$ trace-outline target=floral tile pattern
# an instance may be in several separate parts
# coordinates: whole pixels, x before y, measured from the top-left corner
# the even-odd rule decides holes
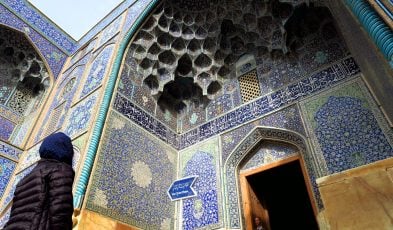
[[[207,141],[180,153],[181,170],[179,174],[183,177],[192,176],[198,176],[192,187],[196,190],[197,196],[195,197],[184,199],[182,202],[182,229],[216,228],[222,226],[221,199],[220,188],[221,181],[220,178],[220,168],[218,160],[218,155],[219,151],[218,146],[218,139],[214,137],[214,139]]]
[[[90,122],[91,118],[94,113],[93,111],[97,101],[98,95],[99,92],[95,92],[95,93],[89,96],[82,101],[80,102],[72,108],[67,119],[67,125],[64,132],[68,135],[72,137],[76,136],[76,135],[81,133],[81,132],[86,130],[90,124]]]
[[[1,198],[13,173],[16,167],[16,163],[15,162],[8,159],[0,156],[0,196]]]
[[[240,167],[240,172],[245,171],[253,169],[273,162],[282,159],[286,158],[298,152],[298,150],[295,146],[291,145],[281,142],[275,142],[265,141],[267,142],[262,142],[257,152],[249,156],[249,159],[245,159],[244,165]]]
[[[0,135],[0,139],[4,140],[8,140],[10,137],[16,125],[7,119],[1,116],[0,117],[0,131],[1,129]]]
[[[322,155],[325,160],[329,174],[334,173],[353,168],[380,160],[388,158],[393,156],[392,139],[392,131],[381,128],[387,126],[376,106],[364,86],[360,79],[353,83],[333,89],[326,93],[313,98],[302,103],[302,109],[307,119],[308,127],[314,138],[318,153]]]
[[[87,197],[87,204],[86,208],[143,229],[173,229],[174,203],[171,202],[166,192],[175,178],[177,159],[176,152],[167,147],[161,142],[153,138],[126,118],[115,112],[111,112],[108,122],[109,124],[101,141],[102,147],[98,154],[98,158],[95,171],[92,177],[91,188]]]
[[[113,49],[113,45],[112,45],[105,47],[103,51],[96,57],[93,63],[90,68],[89,73],[83,87],[80,97],[81,98],[91,92],[95,89],[101,84],[107,69],[109,60],[112,54]]]

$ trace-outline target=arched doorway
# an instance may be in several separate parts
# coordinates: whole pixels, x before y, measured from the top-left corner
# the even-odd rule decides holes
[[[307,191],[313,212],[314,218],[317,212],[317,207],[314,193],[318,191],[311,184],[311,179],[317,178],[315,166],[316,159],[312,155],[305,138],[300,134],[292,131],[270,127],[256,127],[250,132],[228,157],[225,161],[224,169],[225,179],[225,186],[226,195],[225,199],[226,207],[225,213],[227,221],[227,228],[252,229],[252,220],[247,218],[253,214],[247,213],[243,206],[243,201],[241,185],[241,169],[250,158],[260,146],[262,144],[274,142],[278,142],[287,146],[291,146],[291,151],[284,154],[276,155],[280,157],[268,161],[267,167],[274,168],[274,164],[289,157],[296,157],[292,159],[298,159],[302,166],[301,175],[305,178]],[[254,164],[252,168],[259,165]],[[262,169],[262,171],[268,168]]]
[[[264,229],[289,229],[293,228],[298,229],[318,229],[318,225],[315,216],[315,206],[312,201],[312,194],[307,171],[299,151],[295,146],[282,142],[262,140],[254,149],[249,152],[243,161],[239,166],[239,174],[242,202],[244,213],[245,229],[255,229],[256,227],[254,220],[257,217],[261,219]]]

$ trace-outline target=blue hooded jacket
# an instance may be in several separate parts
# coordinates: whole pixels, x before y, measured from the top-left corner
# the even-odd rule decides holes
[[[45,138],[39,149],[40,157],[44,159],[52,159],[72,165],[72,161],[74,153],[72,143],[70,137],[69,137],[65,134],[61,132],[57,132],[59,133],[54,133]]]

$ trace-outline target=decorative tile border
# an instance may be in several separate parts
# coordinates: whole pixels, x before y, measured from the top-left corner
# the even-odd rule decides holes
[[[16,124],[20,124],[23,120],[25,118],[19,114],[8,108],[3,105],[0,105],[0,114],[7,119]]]
[[[0,24],[2,24],[20,31],[30,38],[39,51],[44,57],[48,64],[56,80],[57,78],[65,61],[66,61],[67,55],[62,51],[37,32],[2,5],[0,1]],[[19,2],[19,0],[11,0],[15,1]],[[12,1],[8,0],[6,1]]]
[[[246,104],[224,115],[208,122],[188,132],[181,135],[181,149],[189,146],[230,129],[236,127],[256,118],[260,117],[272,111],[276,110],[307,96],[328,88],[359,73],[361,71],[351,56],[333,65],[299,81],[265,96],[262,97],[248,104]]]
[[[172,142],[178,139],[173,139],[167,137],[169,136],[176,136],[176,133],[174,132],[152,116],[148,113],[144,111],[136,105],[129,99],[125,97],[119,93],[117,93],[114,102],[113,108],[122,114],[126,117],[145,129],[145,130],[154,135],[165,142],[178,149],[179,145],[177,142]]]
[[[286,106],[298,100],[326,89],[358,74],[361,71],[351,56],[333,65],[298,82],[260,98],[248,104],[242,106],[222,116],[208,122],[179,136],[180,138],[180,146],[175,143],[170,143],[166,137],[166,133],[172,134],[174,132],[152,116],[137,106],[130,100],[118,93],[114,101],[114,108],[121,113],[150,132],[177,149],[182,149],[202,141],[208,138],[243,124],[278,109]]]
[[[10,158],[16,161],[18,161],[20,157],[23,152],[23,151],[6,143],[0,141],[0,155],[2,155]]]

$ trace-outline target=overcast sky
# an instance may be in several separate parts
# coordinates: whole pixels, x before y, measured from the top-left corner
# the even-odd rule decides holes
[[[30,2],[59,26],[65,31],[72,37],[76,40],[78,40],[86,33],[114,8],[124,0],[27,0]]]

